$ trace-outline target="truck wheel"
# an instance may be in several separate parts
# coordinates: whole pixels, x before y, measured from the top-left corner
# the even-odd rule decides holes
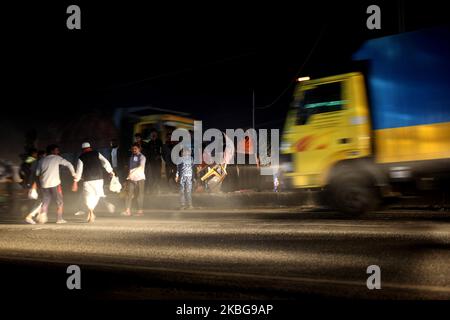
[[[359,215],[376,210],[379,203],[379,195],[371,180],[363,175],[360,176],[353,174],[340,177],[331,182],[329,189],[329,194],[332,206],[339,211],[345,214],[354,215]]]

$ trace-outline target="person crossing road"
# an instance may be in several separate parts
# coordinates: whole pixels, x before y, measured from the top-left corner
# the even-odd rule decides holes
[[[38,177],[43,197],[43,202],[39,214],[36,219],[38,223],[46,223],[48,220],[48,208],[52,200],[55,200],[57,207],[57,224],[62,224],[67,222],[63,219],[63,195],[61,186],[60,169],[60,165],[68,168],[74,180],[76,176],[74,167],[70,162],[60,156],[60,148],[56,145],[49,145],[47,148],[47,156],[42,159],[38,164],[36,171],[36,177]],[[32,187],[36,189],[36,182]]]
[[[88,215],[87,222],[94,222],[96,217],[94,211],[100,199],[105,197],[103,185],[104,185],[103,174],[103,169],[113,177],[114,175],[113,169],[108,160],[97,151],[92,149],[90,143],[86,142],[82,144],[82,153],[79,158],[77,164],[76,175],[72,191],[77,191],[78,187],[78,181],[83,180],[83,194],[86,206],[88,209]]]

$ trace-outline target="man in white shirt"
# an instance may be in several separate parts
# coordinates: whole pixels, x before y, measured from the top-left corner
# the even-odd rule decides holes
[[[46,223],[48,220],[48,208],[53,198],[56,202],[57,206],[57,224],[67,223],[63,218],[63,196],[62,192],[59,166],[66,166],[70,171],[72,176],[75,178],[75,171],[73,165],[59,155],[60,151],[58,145],[51,145],[47,147],[47,156],[40,161],[36,170],[36,177],[38,177],[40,182],[40,186],[42,190],[43,198],[43,202],[39,216],[37,218],[38,223]]]

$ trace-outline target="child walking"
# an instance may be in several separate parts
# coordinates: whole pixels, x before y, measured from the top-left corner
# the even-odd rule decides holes
[[[192,191],[193,169],[193,161],[191,155],[191,150],[188,148],[184,148],[182,152],[181,162],[177,166],[177,170],[175,180],[178,184],[179,181],[180,198],[181,210],[189,209],[193,209],[192,202]]]

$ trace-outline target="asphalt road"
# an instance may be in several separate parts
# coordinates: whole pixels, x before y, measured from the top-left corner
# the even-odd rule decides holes
[[[286,299],[335,297],[381,299],[450,299],[450,212],[392,211],[380,212],[357,218],[343,218],[336,213],[307,211],[296,208],[278,209],[167,211],[146,211],[146,216],[128,218],[101,212],[93,225],[85,223],[82,216],[66,215],[67,225],[56,225],[51,221],[45,225],[27,225],[3,215],[0,220],[0,282],[4,291],[19,295],[43,295],[57,297],[75,297],[95,299]],[[66,287],[66,267],[73,263],[81,267],[82,290],[69,291]],[[381,290],[367,290],[367,268],[370,264],[381,267]]]

